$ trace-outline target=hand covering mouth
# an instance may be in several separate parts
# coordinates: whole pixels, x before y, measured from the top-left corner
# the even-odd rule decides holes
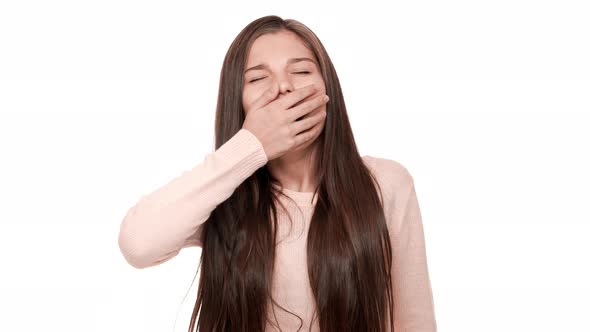
[[[303,103],[309,99],[309,97],[304,99],[303,99],[298,102],[291,107],[291,109],[294,108]],[[304,115],[296,119],[296,121],[298,121],[305,117],[307,114]]]
[[[294,108],[305,102],[310,99],[314,97],[313,95],[311,96],[309,96],[301,100],[292,106],[290,107],[293,108]]]

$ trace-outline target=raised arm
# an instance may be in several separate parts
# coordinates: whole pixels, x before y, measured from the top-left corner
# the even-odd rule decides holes
[[[128,210],[121,223],[118,244],[123,255],[129,264],[137,268],[144,268],[160,264],[177,255],[182,248],[190,246],[202,246],[201,232],[202,226],[216,207],[231,196],[237,187],[258,169],[266,164],[268,160],[262,144],[253,133],[243,127],[230,139],[215,151],[206,155],[203,161],[156,190],[140,197],[137,203]]]

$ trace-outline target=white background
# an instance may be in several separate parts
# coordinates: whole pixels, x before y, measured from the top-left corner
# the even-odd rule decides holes
[[[532,1],[514,0],[476,1],[414,1],[374,3],[251,2],[143,1],[1,1],[0,5],[0,200],[0,247],[2,254],[0,331],[186,331],[196,292],[199,248],[187,248],[166,264],[142,270],[128,266],[117,246],[118,229],[125,212],[143,195],[201,161],[213,148],[213,123],[221,63],[232,40],[251,20],[270,14],[297,19],[313,30],[323,42],[337,70],[359,150],[364,154],[394,159],[406,166],[414,177],[421,207],[439,331],[590,331],[590,244],[590,157],[590,12],[587,1]]]

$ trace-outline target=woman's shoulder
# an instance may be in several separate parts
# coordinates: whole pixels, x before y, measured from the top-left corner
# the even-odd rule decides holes
[[[399,161],[394,159],[370,155],[365,155],[361,157],[365,163],[378,179],[380,183],[382,182],[391,186],[407,185],[411,181],[413,181],[413,177],[407,167]]]
[[[385,206],[392,205],[396,199],[408,191],[413,184],[413,177],[407,167],[399,161],[394,159],[370,155],[364,155],[362,158],[367,166],[374,176],[384,196]]]

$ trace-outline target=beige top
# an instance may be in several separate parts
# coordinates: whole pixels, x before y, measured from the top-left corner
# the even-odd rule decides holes
[[[268,162],[262,143],[249,131],[242,128],[234,136],[218,149],[206,155],[203,161],[156,190],[140,197],[137,203],[128,210],[121,223],[118,244],[123,255],[129,264],[138,269],[158,265],[176,256],[183,247],[202,246],[201,226],[208,218],[215,207],[230,197],[236,188],[259,168]],[[423,226],[413,178],[405,167],[393,160],[365,155],[362,159],[377,179],[383,191],[384,209],[390,233],[393,255],[394,326],[396,332],[433,332],[437,330],[434,309],[433,296],[428,271]],[[312,201],[313,193],[293,191],[285,188],[283,192],[294,199],[295,203],[279,196],[288,211],[279,210],[279,232],[276,261],[277,268],[273,277],[273,297],[282,306],[295,313],[303,319],[302,331],[319,331],[316,318],[311,330],[309,326],[315,306],[307,273],[306,256],[307,232],[317,197]],[[275,315],[283,331],[297,331],[301,323],[298,318],[276,307],[269,317],[273,322]],[[289,213],[293,219],[292,229],[285,213]],[[279,331],[269,325],[267,331]]]

